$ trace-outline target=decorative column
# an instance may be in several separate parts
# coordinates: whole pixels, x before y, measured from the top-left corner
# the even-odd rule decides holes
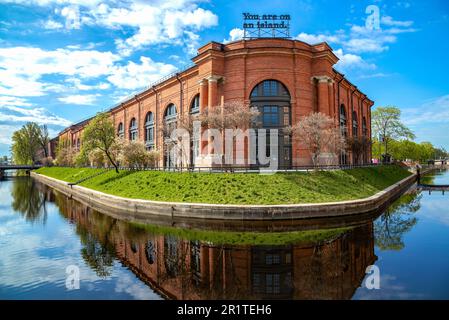
[[[210,107],[214,107],[218,105],[218,80],[222,78],[219,76],[213,75],[207,78],[208,82],[208,106]]]
[[[203,79],[199,81],[200,89],[200,112],[203,112],[208,105],[208,83],[207,79]]]
[[[317,81],[318,105],[317,111],[329,115],[327,116],[332,116],[332,112],[331,107],[330,100],[329,96],[331,91],[329,87],[332,85],[333,81],[330,77],[326,76],[314,76],[311,81],[315,80]]]

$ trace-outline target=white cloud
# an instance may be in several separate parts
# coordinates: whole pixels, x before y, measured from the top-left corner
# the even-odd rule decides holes
[[[379,73],[367,74],[362,75],[357,78],[361,79],[365,79],[378,78],[384,78],[392,76],[394,74],[388,74],[380,72]]]
[[[70,121],[61,117],[54,115],[44,108],[40,107],[32,107],[28,108],[24,107],[3,105],[4,106],[0,106],[0,119],[4,122],[17,122],[21,123],[30,122],[35,122],[39,124],[45,124],[49,125],[62,126],[64,127],[69,125],[72,123]]]
[[[244,30],[239,28],[233,28],[229,33],[229,37],[228,39],[224,39],[223,42],[226,43],[243,39],[244,35]]]
[[[401,21],[395,20],[390,16],[383,16],[381,19],[381,23],[384,25],[388,26],[405,27],[410,27],[415,22],[411,21]]]
[[[44,75],[60,75],[83,78],[93,78],[111,74],[115,62],[119,60],[119,56],[115,55],[110,52],[102,52],[94,50],[80,50],[58,49],[51,51],[30,47],[13,47],[9,48],[0,48],[0,77],[2,81],[0,84],[0,94],[6,95],[23,96],[40,96],[45,95],[47,91],[61,91],[62,88],[56,84],[43,82],[41,79]]]
[[[419,30],[410,27],[415,23],[412,21],[398,21],[389,16],[385,16],[381,18],[381,24],[385,27],[380,29],[374,29],[366,28],[366,26],[352,25],[348,31],[338,30],[333,33],[310,34],[302,32],[295,38],[310,44],[315,44],[321,42],[326,42],[340,45],[342,49],[348,52],[357,54],[364,53],[380,53],[388,50],[390,45],[397,41],[397,35],[404,33],[411,33]]]
[[[4,124],[0,124],[0,144],[4,144],[9,145],[11,144],[11,138],[13,134],[17,129],[17,126]]]
[[[218,25],[218,17],[210,11],[199,8],[194,4],[189,1],[167,1],[164,7],[136,2],[125,8],[111,8],[105,5],[93,12],[94,20],[98,23],[110,28],[117,28],[123,26],[127,26],[136,28],[136,32],[131,36],[126,39],[117,39],[116,44],[119,51],[122,55],[126,56],[139,49],[145,46],[163,43],[168,43],[176,45],[185,44],[190,54],[192,51],[192,39],[196,40],[199,36],[195,32],[205,28]],[[185,7],[178,7],[179,2],[185,2]]]
[[[109,83],[101,82],[97,84],[93,85],[91,85],[83,84],[80,79],[76,78],[69,78],[65,80],[68,83],[72,86],[78,90],[82,91],[97,90],[105,90],[110,88],[111,87]]]
[[[185,31],[192,32],[198,37],[197,31],[218,25],[218,17],[212,11],[201,8],[198,4],[204,0],[154,0],[150,1],[134,0],[121,0],[106,2],[98,0],[91,1],[87,0],[0,0],[0,2],[11,2],[29,6],[34,5],[45,6],[54,8],[54,13],[61,16],[66,20],[66,29],[78,29],[85,25],[97,25],[113,29],[131,28],[133,34],[124,40],[116,39],[117,48],[122,55],[129,55],[134,51],[149,45],[158,44],[184,45],[190,53],[192,36]]]
[[[323,42],[336,43],[340,43],[341,41],[340,37],[339,35],[313,34],[308,34],[303,32],[296,36],[296,39],[305,42],[309,44],[315,44]]]
[[[336,65],[336,68],[342,71],[346,71],[350,69],[355,69],[372,70],[376,69],[376,65],[366,62],[361,56],[353,54],[348,53],[344,53],[342,49],[339,49],[334,51],[338,58],[340,59]]]
[[[163,76],[171,73],[175,71],[177,68],[170,64],[155,62],[150,58],[146,57],[140,57],[140,65],[131,61],[126,66],[115,66],[111,75],[106,79],[119,88],[124,89],[136,89],[144,87],[155,81],[159,80]]]
[[[10,96],[0,96],[0,109],[1,107],[10,106],[15,106],[28,107],[33,105],[26,100],[27,99]]]
[[[85,95],[72,95],[59,98],[57,99],[60,101],[67,104],[86,105],[92,105],[94,104],[96,100],[98,95],[92,94],[89,94]]]
[[[411,126],[418,125],[420,126],[436,124],[445,124],[449,123],[449,94],[431,100],[424,103],[416,108],[410,108],[404,109],[402,115],[405,123]],[[448,134],[445,131],[444,135]]]
[[[61,16],[65,17],[66,21],[64,26],[68,29],[80,29],[81,26],[80,17],[79,7],[75,5],[70,5],[72,6],[67,6],[62,9],[61,12]]]
[[[43,25],[44,28],[50,30],[59,29],[63,28],[63,25],[60,23],[56,21],[52,20],[47,20]]]

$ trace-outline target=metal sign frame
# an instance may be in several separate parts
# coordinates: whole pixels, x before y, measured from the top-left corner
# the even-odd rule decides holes
[[[260,14],[243,13],[243,21],[244,39],[267,38],[275,38],[290,39],[290,24],[291,16],[288,14],[277,15],[275,14],[266,14],[258,15]]]

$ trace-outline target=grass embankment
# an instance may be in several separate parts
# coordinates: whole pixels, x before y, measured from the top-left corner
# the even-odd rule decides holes
[[[410,173],[404,169],[397,166],[381,166],[377,167],[329,171],[278,173],[273,175],[225,173],[190,173],[147,171],[122,171],[118,174],[113,170],[84,181],[80,185],[89,188],[114,195],[131,198],[161,201],[208,203],[225,204],[289,204],[329,202],[358,199],[368,197],[407,177]],[[97,173],[100,169],[45,167],[36,171],[41,174],[68,182],[74,182]]]

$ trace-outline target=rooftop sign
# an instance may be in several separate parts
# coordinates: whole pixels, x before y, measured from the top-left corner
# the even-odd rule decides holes
[[[290,25],[289,25],[291,17],[287,14],[281,15],[263,14],[263,15],[247,13],[243,13],[243,21],[244,39],[259,38],[290,38]]]

